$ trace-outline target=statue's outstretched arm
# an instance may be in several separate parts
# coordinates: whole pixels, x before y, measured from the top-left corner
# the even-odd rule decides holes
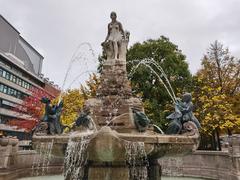
[[[193,104],[191,102],[187,107],[183,108],[182,112],[183,114],[188,113],[192,111],[193,111]]]

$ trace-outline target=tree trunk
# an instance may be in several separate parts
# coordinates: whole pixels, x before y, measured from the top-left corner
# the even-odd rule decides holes
[[[217,150],[216,145],[215,131],[215,129],[212,133],[212,144],[211,142],[212,146],[212,150]]]
[[[221,148],[221,144],[219,134],[219,130],[220,129],[216,128],[216,135],[218,147],[218,150],[221,151],[222,149]]]
[[[232,132],[231,131],[229,128],[227,128],[228,136],[232,136]]]

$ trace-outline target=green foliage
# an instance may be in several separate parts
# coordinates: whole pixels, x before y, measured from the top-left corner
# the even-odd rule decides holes
[[[128,66],[127,64],[128,73],[132,71],[130,70],[136,65],[135,60],[152,59],[158,64],[162,67],[171,83],[176,94],[181,94],[186,91],[190,91],[191,85],[192,77],[189,71],[188,66],[185,55],[183,55],[176,45],[169,41],[170,40],[162,35],[159,39],[155,40],[150,39],[141,43],[136,43],[128,50],[127,55]],[[141,97],[143,101],[146,113],[154,122],[163,127],[166,123],[164,119],[171,109],[171,106],[168,105],[172,103],[171,99],[166,90],[155,75],[147,68],[144,66],[140,66],[136,71],[131,78],[132,87],[135,94],[136,95]],[[161,75],[161,73],[157,72]]]

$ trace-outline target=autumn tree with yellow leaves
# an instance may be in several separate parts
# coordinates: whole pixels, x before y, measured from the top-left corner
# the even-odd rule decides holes
[[[239,113],[240,109],[240,101],[238,101],[240,92],[240,61],[234,57],[230,55],[228,48],[224,48],[222,44],[217,41],[215,41],[210,47],[207,52],[202,61],[202,67],[197,73],[195,77],[194,93],[195,103],[197,107],[196,114],[202,125],[202,130],[204,134],[212,134],[218,141],[219,150],[221,149],[220,145],[219,138],[220,133],[227,133],[230,135],[232,132],[240,130],[240,117]]]
[[[100,82],[99,77],[95,74],[91,74],[89,78],[85,83],[84,85],[80,85],[82,86],[78,89],[74,89],[68,90],[62,94],[63,106],[63,110],[61,116],[61,123],[66,126],[71,126],[74,122],[78,116],[83,106],[85,101],[89,98],[97,96],[96,95],[98,86]],[[56,104],[58,101],[58,99],[54,99],[53,104]]]

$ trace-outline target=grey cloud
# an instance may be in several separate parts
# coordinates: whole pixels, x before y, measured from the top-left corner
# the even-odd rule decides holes
[[[150,38],[158,38],[161,34],[169,37],[171,41],[177,44],[186,56],[192,72],[195,73],[200,66],[200,60],[211,42],[217,39],[230,48],[234,55],[240,57],[240,14],[238,13],[240,8],[240,1],[236,0],[203,0],[199,1],[187,0],[123,0],[119,1],[111,0],[45,0],[38,1],[24,0],[0,0],[0,13],[16,27],[21,32],[22,36],[44,55],[44,61],[43,72],[61,86],[66,70],[66,68],[71,57],[78,44],[82,42],[90,42],[98,55],[101,51],[100,43],[104,40],[106,34],[106,27],[109,20],[109,13],[113,10],[117,12],[119,21],[121,21],[125,29],[131,32],[131,44],[138,41],[140,42]]]

